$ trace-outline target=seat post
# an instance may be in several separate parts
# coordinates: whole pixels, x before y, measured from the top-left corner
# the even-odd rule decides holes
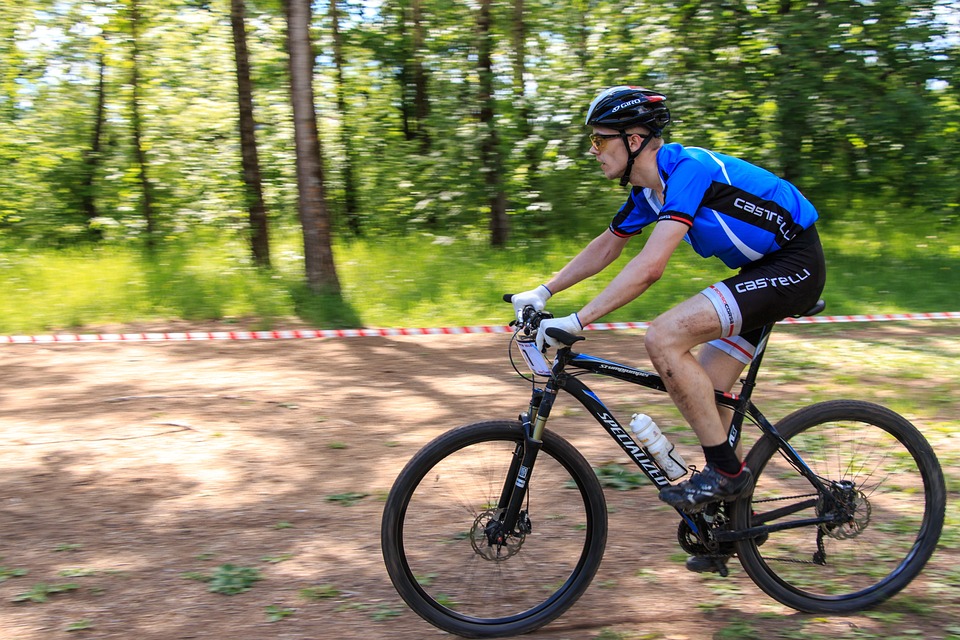
[[[735,409],[728,432],[728,442],[735,447],[740,436],[742,424],[754,389],[755,388],[760,366],[767,346],[769,337],[777,322],[767,324],[763,327],[754,355],[745,377],[741,379],[742,386],[739,397],[739,401]],[[824,300],[820,299],[815,305],[804,313],[792,317],[796,318],[816,315],[824,310],[826,305]]]
[[[753,358],[750,364],[746,375],[742,380],[741,398],[745,400],[749,399],[756,384],[760,366],[765,352],[769,337],[775,324],[774,322],[764,326]]]
[[[751,397],[756,384],[760,366],[766,347],[769,336],[773,328],[774,322],[763,327],[754,356],[745,376],[741,380],[741,387],[738,404],[734,410],[727,437],[728,441],[735,449],[742,433],[742,426]]]

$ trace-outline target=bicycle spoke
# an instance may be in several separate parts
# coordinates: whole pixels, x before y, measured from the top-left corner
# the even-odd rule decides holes
[[[473,445],[445,458],[430,470],[411,498],[403,524],[403,547],[409,567],[427,595],[440,605],[466,616],[481,618],[500,618],[521,613],[540,604],[563,585],[576,569],[587,541],[586,511],[569,473],[548,454],[540,454],[529,486],[527,507],[532,525],[530,533],[510,538],[502,549],[491,546],[484,533],[484,526],[497,517],[496,505],[515,445],[511,442],[486,442]]]
[[[852,610],[885,599],[907,584],[921,568],[934,547],[942,521],[941,476],[932,453],[915,429],[896,414],[867,403],[840,402],[811,407],[785,420],[784,435],[810,469],[830,491],[830,496],[810,500],[811,483],[781,453],[770,450],[755,455],[757,481],[749,506],[756,521],[769,525],[805,519],[825,519],[822,524],[769,532],[757,545],[743,545],[741,561],[766,592],[797,608],[808,610]],[[806,508],[790,510],[792,503]]]

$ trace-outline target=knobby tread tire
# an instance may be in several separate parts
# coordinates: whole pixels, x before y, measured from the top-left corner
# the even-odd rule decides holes
[[[403,522],[409,501],[427,473],[440,461],[465,447],[491,441],[523,441],[523,431],[519,421],[487,421],[459,427],[436,438],[413,457],[399,474],[387,499],[383,514],[381,530],[381,545],[386,568],[397,591],[412,610],[434,626],[458,636],[472,638],[490,638],[512,636],[530,632],[554,620],[572,606],[588,587],[601,563],[607,536],[607,512],[602,488],[594,471],[581,454],[563,438],[549,430],[544,430],[542,455],[547,453],[563,466],[577,482],[584,502],[590,534],[578,566],[568,582],[540,606],[509,618],[477,619],[459,615],[431,598],[420,586],[406,563],[403,546]],[[536,466],[533,477],[536,482]]]
[[[788,442],[797,435],[827,423],[849,421],[884,430],[899,441],[910,454],[923,481],[923,496],[925,507],[919,532],[911,550],[895,571],[864,589],[851,593],[825,595],[815,594],[796,588],[774,571],[764,560],[756,540],[737,542],[738,557],[746,573],[764,592],[783,604],[803,612],[836,614],[858,611],[878,605],[903,589],[919,574],[934,551],[944,523],[946,495],[945,481],[935,453],[921,433],[905,418],[885,407],[869,402],[853,400],[838,400],[815,404],[798,410],[784,418],[775,427]],[[747,455],[746,464],[754,473],[758,485],[770,458],[779,455],[776,444],[770,436],[763,436]],[[753,510],[751,494],[739,498],[734,506],[734,528],[750,527]]]

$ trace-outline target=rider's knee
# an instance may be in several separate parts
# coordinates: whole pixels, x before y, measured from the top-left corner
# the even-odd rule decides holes
[[[650,325],[647,330],[644,337],[644,345],[647,352],[651,359],[655,361],[659,358],[663,357],[669,350],[669,345],[670,333],[657,318]]]

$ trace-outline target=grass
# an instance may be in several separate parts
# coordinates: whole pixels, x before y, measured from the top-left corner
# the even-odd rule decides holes
[[[174,321],[245,323],[259,329],[283,327],[295,318],[320,328],[450,326],[505,323],[510,316],[501,294],[528,289],[547,279],[587,243],[589,236],[517,241],[499,252],[488,248],[483,240],[461,238],[440,242],[429,236],[339,242],[334,248],[342,297],[311,295],[303,282],[300,237],[292,232],[274,234],[273,270],[259,270],[250,263],[244,243],[229,234],[200,230],[190,239],[171,240],[150,258],[128,243],[53,249],[7,242],[0,250],[0,334],[26,334],[141,322],[162,324]],[[828,259],[827,314],[956,311],[955,293],[960,287],[960,231],[933,232],[919,224],[912,228],[834,222],[821,230]],[[663,280],[641,298],[603,319],[609,321],[646,320],[730,273],[718,261],[701,259],[687,247],[681,247]],[[639,249],[645,235],[629,246],[617,264],[596,278],[557,296],[552,310],[561,315],[575,310],[590,300]]]
[[[49,585],[44,583],[40,583],[33,586],[29,591],[18,594],[13,597],[12,601],[16,603],[26,602],[37,603],[44,603],[53,595],[77,590],[80,588],[78,584],[72,583],[57,584]]]

